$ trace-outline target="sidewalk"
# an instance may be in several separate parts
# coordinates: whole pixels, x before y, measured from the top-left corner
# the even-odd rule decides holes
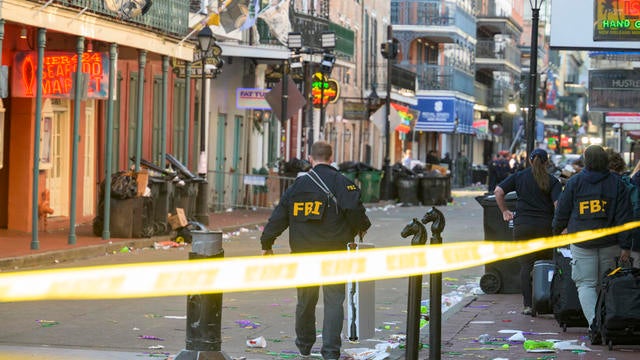
[[[68,244],[68,231],[40,232],[38,238],[39,246],[38,250],[31,250],[32,239],[30,234],[0,229],[0,271],[11,271],[27,267],[32,267],[66,261],[93,257],[118,251],[125,246],[132,248],[152,247],[154,243],[170,240],[170,235],[166,235],[149,238],[137,238],[133,239],[121,238],[113,238],[105,240],[92,234],[91,224],[76,227],[76,243],[72,245]],[[273,209],[260,208],[255,210],[247,209],[238,209],[228,212],[214,213],[210,214],[209,229],[227,232],[233,231],[239,228],[265,224]]]
[[[623,345],[615,346],[611,352],[606,346],[592,346],[588,337],[588,328],[568,328],[564,333],[551,314],[534,317],[521,315],[522,299],[520,294],[488,294],[478,296],[461,305],[460,309],[443,322],[442,337],[442,359],[467,359],[471,358],[490,359],[502,358],[507,359],[579,359],[583,360],[598,359],[605,359],[628,360],[640,358],[640,345]],[[516,332],[508,330],[518,330],[523,332],[524,337],[528,340],[543,341],[553,339],[565,341],[575,341],[576,346],[584,343],[586,347],[592,349],[579,356],[580,352],[567,350],[555,352],[526,352],[521,342],[507,341]],[[489,342],[480,343],[477,338],[486,333],[489,338]]]

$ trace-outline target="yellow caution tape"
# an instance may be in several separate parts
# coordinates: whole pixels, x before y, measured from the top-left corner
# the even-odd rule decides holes
[[[449,243],[440,245],[391,247],[374,249],[363,249],[356,252],[329,252],[289,255],[241,257],[153,263],[30,271],[0,274],[0,301],[19,301],[65,299],[114,299],[181,295],[220,292],[236,292],[285,288],[351,281],[361,281],[404,277],[413,275],[442,272],[472,267],[541,250],[589,240],[639,227],[640,221],[609,228],[525,241],[482,241]]]

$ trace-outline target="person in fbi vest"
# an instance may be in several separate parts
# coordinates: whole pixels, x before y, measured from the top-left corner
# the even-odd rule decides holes
[[[567,233],[604,228],[620,225],[632,220],[632,210],[629,192],[618,176],[611,174],[609,168],[609,157],[604,148],[598,145],[591,145],[584,150],[585,169],[569,179],[558,201],[552,225],[554,234],[560,234],[566,229]],[[615,258],[628,259],[630,255],[631,239],[631,232],[628,231],[570,245],[572,257],[572,277],[577,287],[582,310],[590,326],[594,319],[597,296],[597,285],[600,284],[603,272],[615,266]]]
[[[285,229],[289,228],[289,244],[292,253],[321,252],[327,251],[346,250],[348,243],[353,242],[356,235],[363,237],[371,224],[360,198],[360,190],[355,184],[330,165],[332,161],[332,146],[326,142],[319,141],[312,144],[309,159],[313,167],[306,175],[299,176],[285,192],[270,217],[260,238],[263,255],[272,255],[274,241]],[[321,354],[324,359],[340,359],[341,335],[344,318],[345,283],[341,284],[322,285],[324,313]],[[297,288],[297,302],[295,318],[296,344],[302,356],[308,356],[316,340],[315,310],[319,295],[319,286],[311,286]]]

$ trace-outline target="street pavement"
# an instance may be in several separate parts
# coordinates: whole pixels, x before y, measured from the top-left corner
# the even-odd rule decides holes
[[[44,358],[49,359],[113,359],[172,358],[185,347],[186,326],[186,296],[121,300],[23,302],[1,304],[0,359]],[[631,359],[638,359],[640,348],[631,346],[616,347],[612,352],[601,346],[589,346],[584,328],[573,328],[564,333],[549,314],[534,318],[521,315],[521,296],[516,294],[483,295],[478,288],[478,279],[484,272],[483,266],[443,273],[443,302],[445,311],[442,329],[442,359],[449,359]],[[295,358],[293,315],[295,311],[295,290],[252,291],[223,294],[222,349],[229,357],[236,359],[282,359]],[[391,351],[390,359],[404,359],[404,349],[396,340],[406,334],[407,298],[407,278],[375,281],[375,337],[354,343],[343,341],[343,357],[352,352],[363,354],[362,348],[372,350],[380,343],[398,347]],[[483,240],[483,208],[473,199],[483,191],[454,191],[454,202],[440,208],[448,222],[442,235],[444,242]],[[398,233],[411,218],[420,218],[430,207],[410,207],[382,204],[368,205],[373,226],[364,240],[378,247],[408,245],[410,240],[401,238]],[[108,252],[86,259],[40,264],[37,269],[166,261],[187,259],[189,248],[136,247],[129,242],[128,252]],[[226,257],[259,255],[260,226],[266,219],[263,213],[256,217],[244,218],[245,225],[225,232],[224,247]],[[522,330],[528,339],[538,340],[551,339],[575,340],[586,343],[593,351],[580,355],[570,351],[550,353],[526,353],[521,344],[505,341],[512,333],[504,334],[501,330]],[[422,359],[429,357],[427,326],[421,330],[420,341],[425,345],[418,355]],[[286,233],[278,239],[274,248],[276,253],[289,253]],[[246,341],[263,336],[267,344],[265,348],[248,347]],[[429,275],[423,277],[422,299],[427,300]],[[316,329],[322,329],[322,306],[320,302]],[[477,338],[486,333],[490,341],[480,344]],[[312,352],[319,353],[320,336]]]

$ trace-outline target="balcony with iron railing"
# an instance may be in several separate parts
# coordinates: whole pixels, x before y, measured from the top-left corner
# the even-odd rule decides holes
[[[326,31],[333,31],[336,35],[336,45],[333,51],[337,57],[347,60],[351,60],[355,53],[355,35],[354,31],[335,23],[331,22],[327,19],[308,12],[294,12],[291,20],[292,24],[292,31],[298,32],[302,33],[302,42],[305,47],[316,48],[321,48],[321,34]],[[262,19],[258,19],[257,23],[257,27],[260,38],[260,44],[265,45],[281,45],[277,38]]]
[[[394,30],[405,31],[412,29],[423,31],[428,30],[421,27],[449,27],[459,29],[472,38],[476,38],[476,21],[475,16],[455,3],[445,2],[438,0],[392,0],[391,5],[391,22],[394,26]],[[421,29],[414,29],[419,26]]]
[[[399,66],[416,73],[417,81],[416,87],[418,91],[441,90],[456,91],[473,96],[474,94],[474,76],[454,66],[447,65],[425,64],[415,64],[401,63]]]
[[[478,40],[476,44],[476,64],[477,68],[499,68],[503,66],[506,66],[510,68],[512,72],[520,73],[521,69],[521,52],[519,48],[505,41],[482,40]]]
[[[485,33],[490,34],[501,33],[519,36],[523,30],[521,24],[523,17],[523,13],[516,13],[512,7],[499,6],[495,1],[491,1],[487,2],[478,2],[479,6],[478,8],[477,19],[478,33]]]
[[[512,93],[509,89],[505,88],[494,88],[489,90],[488,107],[495,109],[506,109],[508,104],[511,100]]]
[[[474,95],[476,102],[476,104],[483,105],[488,107],[489,105],[490,92],[490,88],[486,85],[476,81],[475,83],[474,81]]]
[[[37,7],[54,7],[65,8],[69,10],[75,10],[79,13],[92,14],[96,16],[109,18],[110,21],[123,24],[147,29],[156,33],[180,39],[189,33],[189,28],[190,2],[182,0],[171,0],[155,1],[146,14],[129,19],[124,19],[115,12],[107,9],[103,1],[87,0],[53,0],[49,1],[39,0],[29,0],[29,2],[38,4]]]

